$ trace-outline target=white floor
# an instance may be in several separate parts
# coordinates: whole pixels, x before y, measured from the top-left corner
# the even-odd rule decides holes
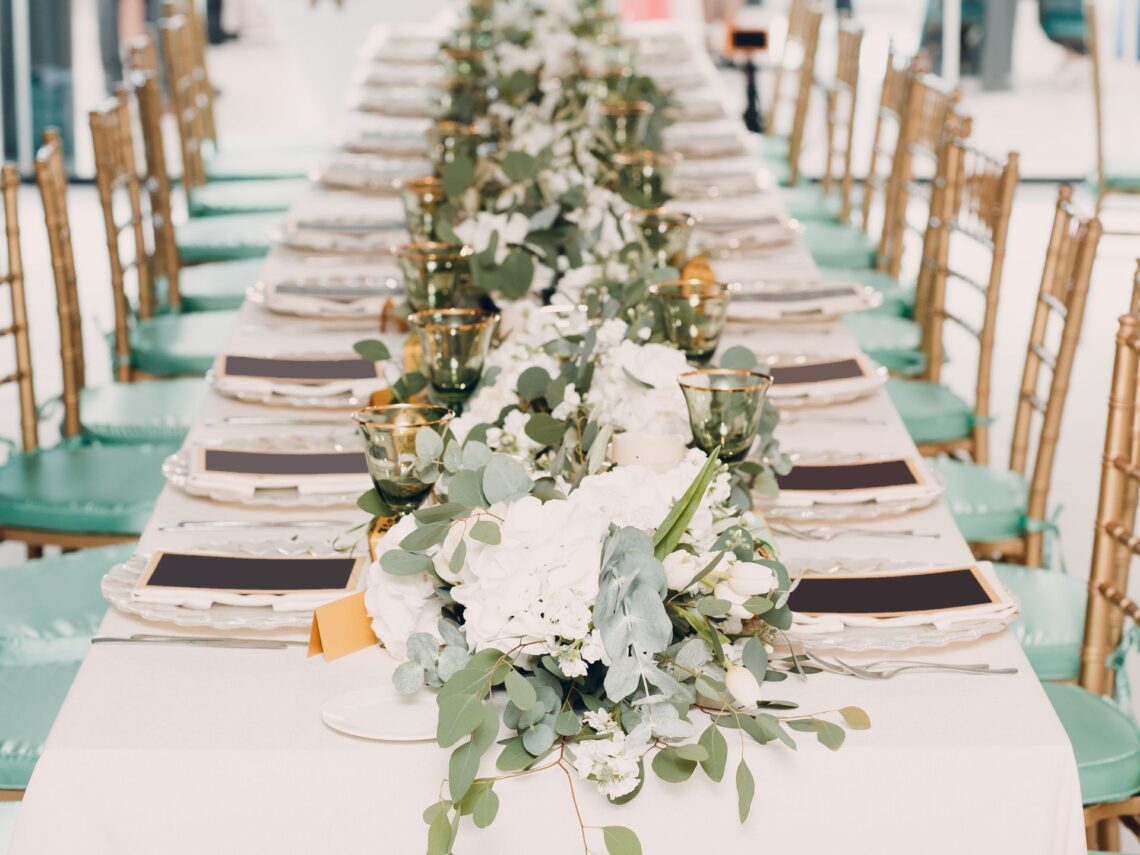
[[[341,105],[351,62],[368,18],[423,17],[438,5],[438,0],[409,4],[346,4],[346,13],[338,13],[330,0],[321,0],[310,13],[308,0],[274,0],[271,19],[252,8],[243,40],[211,51],[212,74],[222,93],[218,101],[222,138],[310,135],[328,132]],[[1127,307],[1140,239],[1108,237],[1101,244],[1056,465],[1052,498],[1059,505],[1063,550],[1071,574],[1087,575],[1116,318]],[[1019,59],[1014,73],[1026,84],[1014,94],[969,93],[966,103],[975,116],[975,137],[997,151],[1020,149],[1027,164],[1040,164],[1041,170],[1076,163],[1063,174],[1083,174],[1091,163],[1091,140],[1085,119],[1092,107],[1089,89],[1082,84],[1062,90],[1047,83],[1047,75],[1031,85],[1034,70]],[[1025,184],[1019,188],[1014,208],[999,323],[994,379],[994,454],[997,464],[1005,460],[1028,328],[1056,196],[1054,184]],[[109,382],[110,368],[103,336],[113,327],[103,230],[92,187],[72,187],[70,205],[84,316],[89,383]],[[60,392],[58,337],[49,257],[36,194],[30,185],[20,195],[37,393],[42,403]],[[952,352],[963,356],[948,369],[948,382],[968,394],[973,371],[968,344],[951,342]],[[902,29],[899,17],[869,1],[860,5],[872,21],[886,21],[874,31],[881,40]],[[11,389],[0,389],[0,436],[16,438],[18,421]],[[19,549],[0,545],[0,566],[21,560]],[[11,350],[0,344],[0,377],[11,371]],[[1140,686],[1140,656],[1132,657],[1132,684]],[[0,328],[6,325],[7,306],[0,304]],[[1140,596],[1140,577],[1133,578],[1132,596]],[[44,441],[52,440],[50,426],[44,426]],[[1127,111],[1128,121],[1137,121],[1135,110]],[[1027,38],[1022,26],[1018,50]]]

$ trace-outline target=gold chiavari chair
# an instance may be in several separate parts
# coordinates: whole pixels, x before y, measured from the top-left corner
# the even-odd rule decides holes
[[[852,161],[854,130],[863,30],[845,17],[838,24],[837,66],[834,78],[826,89],[826,156],[824,173],[820,185],[799,185],[787,188],[783,195],[789,214],[800,221],[821,221],[848,224],[851,217],[853,180]]]
[[[153,260],[150,253],[126,89],[120,89],[119,93],[89,114],[96,164],[96,183],[104,219],[115,313],[114,358],[116,375],[122,382],[147,377],[205,374],[223,345],[236,312],[172,313],[160,305],[155,289]],[[128,283],[133,281],[133,295],[128,292]]]
[[[1012,152],[1003,163],[955,139],[944,148],[934,185],[929,223],[923,250],[916,303],[926,367],[916,380],[892,379],[886,388],[922,454],[950,453],[964,455],[982,466],[989,462],[990,393],[995,330],[1013,196],[1018,180],[1018,155]],[[972,405],[940,382],[945,358],[944,339],[948,325],[962,331],[977,343],[978,354]],[[955,298],[952,305],[947,293],[952,284]]]
[[[198,11],[197,4],[192,0],[165,0],[164,9],[167,18],[181,15],[185,18],[187,26],[186,32],[187,40],[184,46],[187,51],[185,57],[194,86],[195,97],[200,106],[204,138],[216,148],[218,142],[214,98],[214,88],[211,81],[206,60],[206,26]]]
[[[1073,206],[1071,188],[1061,188],[1033,318],[1019,394],[1008,470],[1002,470],[950,457],[932,458],[931,465],[947,483],[946,499],[958,525],[976,555],[982,558],[999,558],[1038,567],[1044,565],[1046,533],[1056,532],[1048,513],[1048,500],[1061,421],[1081,330],[1090,277],[1101,232],[1099,220],[1082,216]],[[1059,341],[1049,348],[1050,328],[1060,326]]]
[[[800,159],[812,92],[815,82],[815,66],[823,14],[822,9],[810,0],[795,0],[789,10],[788,29],[781,60],[777,67],[769,116],[768,129],[763,148],[765,162],[781,185],[791,186],[798,183],[800,175]],[[774,132],[786,110],[785,103],[790,101],[791,120],[786,136]],[[785,78],[795,74],[796,85],[789,95]]]
[[[203,262],[187,267],[182,267],[180,246],[194,240],[199,248],[211,243],[222,246],[227,234],[240,236],[248,218],[227,216],[215,217],[176,224],[175,220],[161,124],[162,116],[161,95],[156,74],[136,71],[128,74],[128,86],[135,97],[145,153],[145,183],[148,194],[153,236],[155,283],[165,295],[166,302],[171,309],[187,312],[216,311],[239,308],[250,285],[257,281],[263,261],[258,257],[228,261]],[[233,182],[224,186],[238,187],[245,182]]]
[[[1095,140],[1096,146],[1096,168],[1095,177],[1096,212],[1099,217],[1110,195],[1140,195],[1140,158],[1124,162],[1106,157],[1105,146],[1105,125],[1102,60],[1100,49],[1096,5],[1095,1],[1085,3],[1084,10],[1087,32],[1087,42],[1092,71]],[[1133,228],[1124,230],[1108,229],[1107,234],[1140,235],[1140,229]]]
[[[20,417],[20,436],[23,447],[29,449],[38,446],[38,429],[32,369],[17,203],[17,194],[20,183],[17,167],[5,163],[0,170],[0,193],[2,193],[5,228],[5,269],[0,270],[0,286],[6,286],[10,292],[10,315],[8,324],[0,329],[0,338],[12,337],[15,354],[15,371],[0,379],[0,386],[16,383]]]

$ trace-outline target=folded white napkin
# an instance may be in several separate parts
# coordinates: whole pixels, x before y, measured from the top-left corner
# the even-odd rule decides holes
[[[1019,605],[1013,600],[997,578],[990,562],[979,562],[977,566],[995,594],[1000,598],[1000,602],[958,609],[893,617],[874,617],[852,614],[834,614],[815,616],[793,613],[793,631],[799,635],[833,633],[842,631],[844,627],[860,627],[903,628],[929,625],[939,629],[944,629],[965,623],[998,619],[1012,619],[1019,612]]]
[[[400,178],[412,178],[431,173],[431,163],[424,158],[392,158],[370,153],[339,152],[319,162],[315,170],[315,179],[325,184],[340,187],[350,187],[395,194],[394,181]]]
[[[217,386],[220,391],[235,394],[272,394],[281,396],[318,398],[344,396],[363,398],[386,387],[386,382],[382,379],[344,380],[330,381],[318,384],[279,382],[262,378],[228,376],[217,379]]]
[[[165,589],[147,588],[132,590],[131,597],[134,601],[167,605],[196,610],[205,610],[217,605],[248,607],[268,607],[277,612],[309,612],[320,606],[345,596],[345,591],[319,592],[302,591],[283,594],[243,594],[231,592],[187,589]]]
[[[389,226],[380,230],[352,230],[346,223],[344,232],[331,228],[313,228],[299,227],[293,223],[287,223],[282,230],[282,243],[294,249],[321,252],[366,253],[382,253],[387,252],[409,240],[408,232],[401,226]]]
[[[295,489],[302,496],[314,495],[343,494],[362,492],[368,489],[371,480],[366,474],[336,475],[253,475],[240,473],[201,472],[192,470],[187,481],[188,487],[206,490],[218,490],[231,492],[251,499],[259,489]]]
[[[850,505],[874,502],[886,502],[905,501],[936,497],[942,493],[944,488],[939,484],[924,483],[926,484],[906,485],[884,488],[873,488],[836,491],[832,492],[791,490],[781,489],[777,497],[757,497],[758,503],[771,508],[803,508],[815,505]]]
[[[287,314],[330,316],[346,316],[379,315],[388,299],[398,299],[402,294],[402,288],[382,283],[367,287],[344,285],[339,286],[331,282],[326,285],[289,282],[268,284],[265,291],[265,304],[271,311]],[[389,274],[393,283],[398,279],[398,272],[394,270]]]
[[[870,309],[883,302],[881,294],[872,290],[856,288],[849,290],[844,286],[829,288],[825,285],[792,289],[781,287],[765,287],[761,281],[743,287],[734,297],[729,309],[730,317],[763,320],[779,320],[790,319],[807,320],[831,318]],[[779,294],[782,299],[776,300],[763,299],[773,294]],[[791,299],[799,291],[803,292],[802,297]]]
[[[794,383],[774,385],[769,389],[767,397],[774,402],[802,400],[809,401],[814,398],[829,398],[834,396],[867,394],[885,385],[887,377],[884,373],[876,372],[868,376],[802,383]]]

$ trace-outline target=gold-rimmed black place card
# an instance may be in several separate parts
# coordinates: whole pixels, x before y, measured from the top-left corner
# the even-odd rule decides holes
[[[242,378],[313,384],[329,382],[378,379],[382,377],[380,365],[353,355],[325,357],[263,357],[227,355],[221,358],[218,373],[219,377]]]
[[[856,357],[780,365],[776,364],[769,365],[768,369],[773,379],[773,386],[786,386],[865,378],[871,376],[865,363]]]
[[[883,490],[893,488],[920,486],[927,483],[915,462],[907,457],[869,461],[810,463],[797,463],[789,473],[777,476],[777,483],[781,491],[824,492],[837,492],[867,490]]]
[[[860,295],[860,288],[854,285],[849,286],[834,286],[788,290],[765,290],[757,291],[749,290],[733,294],[733,302],[784,304],[817,302],[827,300],[854,297]]]
[[[976,565],[946,568],[923,568],[901,573],[854,575],[825,575],[804,577],[790,594],[789,606],[793,612],[813,616],[841,614],[881,618],[950,611],[1000,603],[1001,599]]]
[[[244,594],[285,594],[306,591],[320,592],[355,591],[365,562],[363,558],[339,556],[243,556],[219,553],[159,551],[152,556],[136,588],[139,592],[149,588],[166,590],[175,589],[210,590]]]
[[[320,476],[368,475],[366,456],[362,451],[316,452],[302,451],[291,452],[213,448],[198,448],[198,473],[249,476],[292,476],[297,477]]]

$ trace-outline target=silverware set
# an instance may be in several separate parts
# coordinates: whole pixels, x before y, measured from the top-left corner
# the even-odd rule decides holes
[[[772,531],[800,540],[827,542],[846,536],[869,537],[878,537],[892,539],[924,538],[933,539],[941,539],[941,532],[924,532],[911,529],[886,529],[816,525],[804,526],[796,526],[783,523],[771,523]]]
[[[157,526],[159,531],[184,531],[207,530],[278,528],[341,528],[356,525],[359,521],[336,519],[326,520],[215,520],[185,521],[173,523],[164,523]]]
[[[802,654],[814,664],[826,672],[866,680],[888,680],[905,673],[922,672],[938,672],[985,676],[996,676],[1018,674],[1018,668],[994,668],[985,663],[965,664],[930,662],[911,660],[880,660],[860,665],[856,665],[834,657],[827,659],[805,649]]]
[[[307,647],[307,642],[293,640],[255,639],[235,637],[207,636],[180,636],[149,634],[134,634],[128,637],[104,636],[93,637],[91,641],[92,645],[122,644],[184,645],[189,646],[236,649],[287,649],[291,647]]]

